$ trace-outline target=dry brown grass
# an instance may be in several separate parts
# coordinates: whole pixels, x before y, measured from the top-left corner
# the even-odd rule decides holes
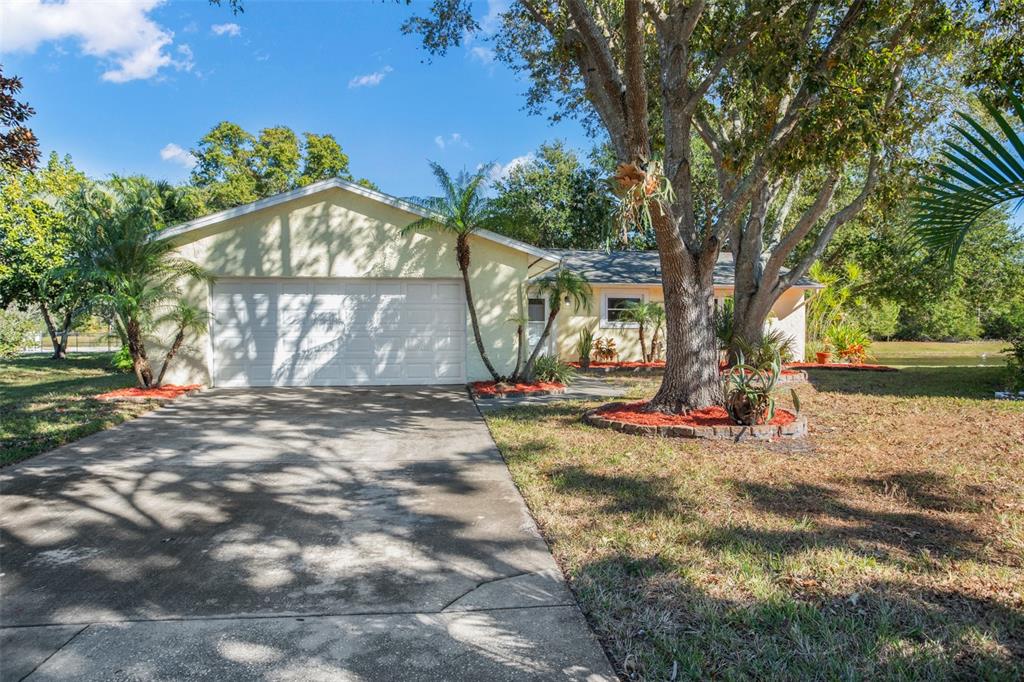
[[[596,430],[579,423],[581,402],[525,408],[488,416],[494,436],[588,616],[623,676],[631,678],[882,679],[1019,678],[1024,670],[1024,405],[982,399],[998,381],[998,369],[961,368],[872,375],[828,375],[798,389],[813,432],[807,443],[741,444],[670,441]],[[652,394],[656,379],[625,379],[634,398]]]

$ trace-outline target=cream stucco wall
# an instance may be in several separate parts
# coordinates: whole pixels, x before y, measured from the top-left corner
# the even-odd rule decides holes
[[[638,330],[634,327],[620,327],[601,324],[603,299],[607,296],[642,296],[648,301],[664,301],[661,286],[623,286],[595,284],[593,288],[593,300],[589,310],[572,311],[571,306],[564,306],[556,319],[556,350],[564,361],[575,361],[577,357],[576,347],[580,331],[590,329],[595,337],[606,337],[614,339],[619,353],[619,361],[639,361],[641,357]],[[792,288],[783,294],[772,308],[774,314],[769,324],[773,327],[782,329],[793,338],[797,359],[804,358],[805,336],[804,299],[803,290]],[[719,300],[732,296],[732,288],[716,288],[715,295]],[[651,342],[648,334],[647,343]]]
[[[197,262],[217,277],[461,278],[454,256],[455,237],[433,230],[402,235],[402,229],[419,216],[340,188],[334,188],[197,230],[178,238],[180,255]],[[521,288],[536,257],[476,235],[471,240],[472,253],[471,282],[485,345],[498,372],[510,372],[515,362],[514,349],[515,324],[508,321],[518,313]],[[209,384],[209,339],[191,338],[169,374],[168,382]],[[467,374],[470,381],[488,377],[475,345],[467,314]],[[207,310],[209,287],[204,283],[187,283],[190,300]],[[162,356],[159,343],[170,335],[161,329],[152,341],[154,360]]]

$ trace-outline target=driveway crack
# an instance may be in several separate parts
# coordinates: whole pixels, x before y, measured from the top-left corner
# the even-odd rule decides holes
[[[19,682],[22,682],[32,675],[44,664],[69,644],[90,626],[92,624],[86,624],[69,637],[66,641],[35,666],[27,674],[20,678]]]
[[[500,576],[477,583],[474,587],[470,588],[444,605],[437,613],[442,613],[463,599],[482,587],[506,580],[522,577],[533,573],[529,571],[525,571],[505,576]]]

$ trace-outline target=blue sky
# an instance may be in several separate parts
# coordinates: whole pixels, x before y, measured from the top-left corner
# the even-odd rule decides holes
[[[78,166],[96,178],[112,173],[139,173],[180,181],[188,178],[188,149],[217,122],[230,119],[254,133],[265,126],[286,125],[298,132],[333,133],[350,157],[352,174],[374,180],[386,192],[401,196],[433,193],[428,158],[456,171],[489,162],[506,165],[529,155],[542,141],[560,138],[584,152],[594,144],[574,121],[551,125],[545,118],[523,112],[525,84],[504,65],[494,61],[485,36],[474,38],[470,44],[430,63],[414,37],[399,33],[402,21],[427,3],[355,2],[245,2],[245,12],[237,15],[199,0],[189,2],[149,0],[68,0],[60,5],[33,0],[4,0],[0,5],[0,51],[5,74],[19,74],[24,80],[23,96],[38,112],[31,122],[44,150],[70,154]],[[502,0],[479,0],[474,7],[485,29],[491,27]]]

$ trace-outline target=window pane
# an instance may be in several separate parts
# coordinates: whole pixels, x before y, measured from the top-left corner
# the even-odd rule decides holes
[[[531,322],[542,322],[546,320],[545,313],[545,303],[543,298],[530,298],[528,301],[528,320]]]
[[[639,297],[607,297],[607,321],[620,321],[622,315],[631,305],[639,303],[643,300]]]

